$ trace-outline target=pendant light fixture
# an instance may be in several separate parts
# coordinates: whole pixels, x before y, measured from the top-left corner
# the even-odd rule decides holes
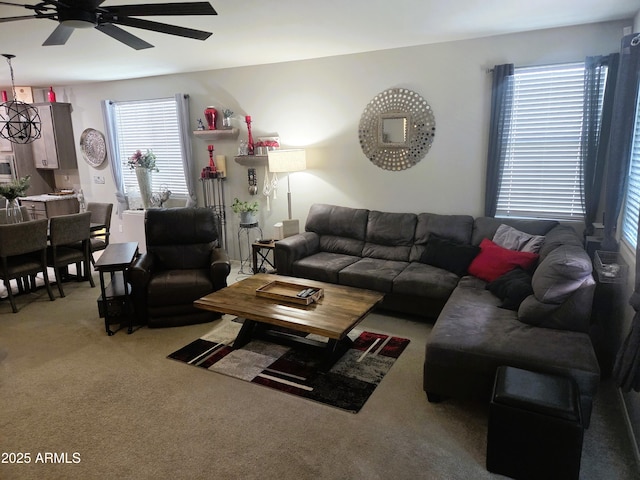
[[[41,120],[37,109],[29,104],[16,99],[16,94],[13,69],[11,64],[11,60],[16,55],[6,54],[2,54],[7,60],[10,69],[13,98],[12,100],[0,103],[0,137],[18,144],[28,144],[41,137]]]

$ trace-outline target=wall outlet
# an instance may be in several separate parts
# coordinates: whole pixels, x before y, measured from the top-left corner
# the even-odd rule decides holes
[[[93,177],[94,179],[94,183],[97,184],[105,184],[105,180],[104,176],[97,176],[97,175]]]
[[[122,233],[123,231],[123,227],[121,223],[118,227],[119,227],[119,233]]]

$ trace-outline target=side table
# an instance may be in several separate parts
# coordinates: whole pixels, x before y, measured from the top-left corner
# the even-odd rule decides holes
[[[250,237],[253,230],[257,233],[259,239],[261,239],[263,234],[258,222],[249,224],[240,223],[237,235],[238,238],[239,252],[241,263],[239,274],[251,274],[255,272],[248,272],[244,271],[245,265],[249,262],[251,254],[251,246],[252,242]],[[243,256],[243,247],[242,249],[243,242],[242,237],[246,235],[247,253],[246,257]]]
[[[110,323],[117,323],[113,320],[119,320],[122,326],[122,319],[127,318],[128,322],[128,333],[131,334],[133,330],[133,303],[130,298],[130,286],[128,280],[128,270],[138,255],[138,242],[133,242],[109,244],[95,264],[94,269],[99,272],[101,292],[101,296],[98,300],[98,307],[100,316],[105,318],[105,329],[109,337],[116,332],[109,329]],[[110,273],[110,283],[105,285],[104,273]],[[116,275],[119,271],[120,275]]]
[[[252,244],[253,273],[275,273],[276,269],[274,252],[275,246],[275,241],[263,242],[258,241]],[[265,263],[273,269],[268,271],[267,271],[265,267]],[[270,251],[273,257],[271,262],[268,257]],[[260,265],[258,265],[258,260],[260,257]]]

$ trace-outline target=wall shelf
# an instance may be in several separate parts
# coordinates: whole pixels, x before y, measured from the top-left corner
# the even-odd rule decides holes
[[[228,129],[204,130],[197,130],[192,132],[196,137],[204,139],[234,139],[238,137],[239,133],[239,128],[232,128]]]
[[[268,164],[268,156],[266,155],[262,156],[260,155],[244,155],[235,157],[235,162],[241,165],[248,167],[252,167],[267,166]]]

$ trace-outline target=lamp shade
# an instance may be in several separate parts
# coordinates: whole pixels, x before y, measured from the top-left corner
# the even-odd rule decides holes
[[[306,151],[303,149],[292,149],[288,150],[272,150],[268,151],[268,165],[269,171],[276,173],[301,171],[306,169]]]

